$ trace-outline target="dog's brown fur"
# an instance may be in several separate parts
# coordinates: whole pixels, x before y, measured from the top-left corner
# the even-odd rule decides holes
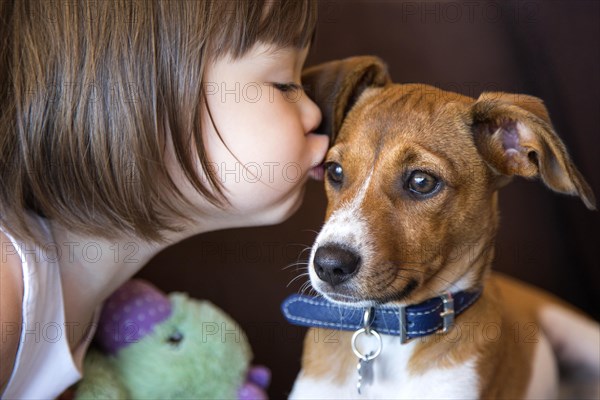
[[[421,340],[410,361],[410,370],[417,374],[432,367],[441,368],[461,362],[477,354],[482,397],[522,398],[526,392],[540,321],[540,311],[546,305],[560,302],[504,277],[490,274],[495,236],[498,228],[497,191],[515,176],[540,179],[550,188],[558,192],[580,196],[589,209],[595,208],[594,194],[574,165],[552,126],[546,109],[540,99],[529,96],[487,92],[475,99],[424,85],[392,84],[381,61],[372,57],[358,57],[320,66],[307,71],[303,78],[326,116],[322,128],[335,139],[326,161],[343,165],[344,179],[340,185],[326,184],[328,200],[327,217],[354,198],[370,174],[371,180],[361,205],[361,217],[367,221],[373,254],[361,264],[359,273],[353,279],[358,289],[343,289],[345,296],[384,303],[416,304],[449,289],[461,279],[471,287],[485,286],[483,297],[457,319],[455,328],[444,335],[433,335]],[[351,333],[336,332],[337,345],[314,339],[315,333],[310,331],[304,344],[303,371],[308,376],[319,377],[333,369],[340,384],[354,369],[356,361],[349,350]],[[430,198],[415,198],[405,188],[405,178],[413,170],[424,171],[438,178],[444,186]],[[483,329],[492,325],[501,335],[494,340]],[[335,299],[336,289],[332,288],[328,295]],[[550,334],[551,341],[561,341]]]

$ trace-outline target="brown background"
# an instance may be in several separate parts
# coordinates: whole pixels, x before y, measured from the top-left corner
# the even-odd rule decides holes
[[[465,1],[427,2],[371,1],[321,1],[317,37],[307,65],[358,54],[375,54],[387,61],[394,81],[428,83],[475,97],[485,89],[532,94],[544,99],[557,130],[564,140],[575,162],[599,196],[600,186],[600,2],[594,1]],[[280,315],[279,304],[287,295],[298,291],[305,278],[286,285],[302,272],[302,267],[283,268],[291,264],[304,265],[308,252],[301,252],[310,245],[323,221],[325,198],[320,184],[310,183],[303,208],[288,221],[278,226],[215,232],[192,238],[168,249],[156,257],[140,274],[166,291],[185,291],[198,298],[210,299],[231,314],[247,331],[255,352],[255,361],[271,367],[274,378],[270,393],[273,398],[282,398],[289,390],[299,366],[303,330],[286,324]],[[600,217],[598,212],[588,211],[578,199],[554,194],[539,183],[516,180],[501,192],[502,224],[498,239],[496,269],[548,289],[600,319],[600,270],[598,260],[600,248]]]

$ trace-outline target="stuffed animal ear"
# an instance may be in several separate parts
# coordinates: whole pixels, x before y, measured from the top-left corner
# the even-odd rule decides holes
[[[504,177],[519,176],[530,178],[539,177],[552,190],[562,193],[579,196],[589,209],[595,209],[595,196],[590,187],[572,162],[563,143],[553,129],[546,107],[540,99],[531,96],[501,93],[483,93],[472,106],[471,113],[475,143],[480,153],[488,164],[495,172]]]
[[[332,145],[346,115],[360,96],[363,91],[369,87],[382,87],[391,81],[385,65],[381,59],[371,56],[360,56],[324,63],[307,69],[303,72],[302,80],[306,93],[317,103],[323,114],[322,122],[317,132],[330,135]]]

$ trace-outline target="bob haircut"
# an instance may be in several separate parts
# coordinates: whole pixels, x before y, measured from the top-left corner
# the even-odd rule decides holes
[[[163,240],[163,231],[180,229],[174,221],[185,216],[182,210],[190,204],[176,186],[165,165],[165,151],[170,131],[176,158],[184,174],[198,192],[215,205],[222,207],[227,203],[222,187],[207,159],[200,129],[203,75],[207,64],[224,56],[240,58],[258,42],[284,47],[305,48],[312,39],[316,23],[316,5],[315,1],[233,0],[168,0],[164,1],[126,0],[83,2],[75,1],[23,0],[15,2],[0,2],[0,224],[18,240],[37,240],[27,223],[30,212],[54,220],[72,231],[109,238],[127,234],[154,241]],[[204,177],[197,170],[198,157]]]

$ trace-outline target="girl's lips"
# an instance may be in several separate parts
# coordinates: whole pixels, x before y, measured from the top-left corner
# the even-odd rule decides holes
[[[322,163],[310,169],[309,174],[307,175],[313,179],[319,181],[323,181],[324,177],[324,164]]]

